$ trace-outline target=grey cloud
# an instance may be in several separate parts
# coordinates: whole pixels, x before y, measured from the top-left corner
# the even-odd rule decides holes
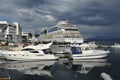
[[[75,0],[77,1],[73,0],[1,0],[0,7],[0,16],[4,15],[4,16],[8,17],[8,21],[9,20],[11,16],[14,20],[20,22],[22,27],[23,27],[23,30],[30,31],[28,28],[35,29],[36,27],[36,29],[47,26],[53,26],[56,22],[57,21],[64,20],[68,19],[71,23],[78,25],[82,25],[78,27],[83,34],[84,35],[94,36],[99,35],[110,35],[108,34],[115,35],[116,35],[120,32],[117,30],[120,30],[120,11],[119,7],[120,1],[118,0]],[[89,27],[82,26],[85,25]],[[93,29],[94,28],[96,29]],[[117,32],[114,32],[115,31]]]
[[[105,1],[101,0],[101,1],[92,0],[87,2],[85,2],[87,3],[81,6],[81,2],[79,1],[75,6],[74,4],[73,10],[66,12],[63,14],[59,14],[55,15],[59,18],[58,19],[62,20],[61,19],[69,18],[68,19],[76,24],[86,24],[94,26],[98,25],[99,27],[99,25],[104,26],[110,26],[114,24],[114,25],[118,23],[119,23],[120,16],[120,12],[119,5],[120,2],[115,0],[103,0]],[[97,17],[100,17],[92,20],[89,19],[91,18],[99,16]]]
[[[48,0],[10,0],[13,2],[10,2],[17,6],[21,7],[25,7],[30,8],[35,7],[41,5],[47,4]]]

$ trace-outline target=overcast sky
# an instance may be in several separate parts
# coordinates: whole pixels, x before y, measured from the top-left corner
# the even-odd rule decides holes
[[[79,27],[80,32],[83,36],[88,38],[91,37],[101,36],[112,37],[116,37],[120,38],[120,0],[0,0],[0,20],[2,20],[12,22],[20,22],[20,24],[24,32],[25,31],[32,32],[37,30],[38,31],[43,27],[50,27],[55,25],[58,21],[65,20],[67,19],[69,21],[73,24],[77,25],[78,29]]]

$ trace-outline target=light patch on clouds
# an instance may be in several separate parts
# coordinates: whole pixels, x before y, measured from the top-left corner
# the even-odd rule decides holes
[[[56,21],[56,19],[51,15],[45,15],[45,18],[49,21]]]
[[[88,16],[80,18],[83,20],[90,21],[94,21],[98,20],[96,21],[100,20],[104,20],[104,17],[100,16],[96,16],[98,15],[94,16],[90,16],[86,17]]]

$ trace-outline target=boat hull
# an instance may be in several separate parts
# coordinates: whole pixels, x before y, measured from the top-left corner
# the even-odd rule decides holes
[[[107,56],[107,54],[102,54],[104,55],[96,55],[88,56],[90,55],[86,56],[73,56],[73,60],[82,59],[94,59],[103,58]]]
[[[4,55],[5,59],[10,60],[15,60],[28,61],[32,61],[45,60],[56,60],[59,59],[54,57],[52,58],[41,57],[37,58],[32,58],[20,57],[11,57],[5,56]]]
[[[32,61],[45,60],[54,60],[58,59],[55,55],[51,54],[36,54],[38,53],[33,54],[27,53],[29,54],[25,53],[27,54],[21,53],[15,53],[5,52],[7,53],[2,53],[2,55],[5,59],[10,60],[15,60],[28,61]]]
[[[110,51],[98,50],[92,50],[88,51],[85,51],[80,54],[73,54],[73,60],[80,59],[97,59],[107,57],[107,56],[109,52]]]

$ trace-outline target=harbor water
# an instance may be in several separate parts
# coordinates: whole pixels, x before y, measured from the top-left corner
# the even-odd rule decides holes
[[[75,61],[66,59],[62,59],[53,61],[4,61],[2,60],[0,65],[0,69],[3,70],[7,71],[7,75],[9,76],[11,80],[103,80],[102,76],[101,75],[102,73],[106,73],[108,75],[113,79],[111,80],[120,80],[120,48],[107,48],[112,52],[105,58],[101,59],[83,60]]]

